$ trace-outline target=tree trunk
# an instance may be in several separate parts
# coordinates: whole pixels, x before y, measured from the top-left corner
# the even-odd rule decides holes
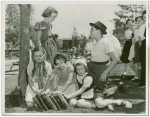
[[[28,82],[27,77],[27,66],[29,62],[29,35],[30,19],[30,8],[28,4],[22,4],[18,5],[20,6],[20,18],[21,16],[20,23],[20,28],[21,32],[20,39],[20,49],[19,64],[19,71],[18,86],[21,86],[22,96],[25,97],[26,88],[28,83],[27,80]]]

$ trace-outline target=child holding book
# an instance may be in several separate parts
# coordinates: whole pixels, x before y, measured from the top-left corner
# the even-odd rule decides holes
[[[113,111],[114,110],[112,105],[125,105],[125,107],[130,108],[132,107],[132,104],[130,102],[121,100],[106,99],[105,97],[108,96],[113,95],[116,91],[118,88],[118,86],[116,86],[106,89],[103,91],[98,91],[97,93],[97,89],[94,82],[92,77],[88,75],[87,70],[86,62],[78,62],[75,67],[77,75],[77,77],[76,78],[79,89],[75,92],[69,95],[65,95],[65,96],[69,101],[70,106],[75,106],[87,108],[102,108],[107,107],[111,110]]]
[[[45,90],[45,87],[47,79],[49,78],[52,72],[52,68],[50,63],[46,61],[46,53],[45,49],[41,48],[42,49],[36,48],[33,51],[33,56],[32,54],[33,61],[32,61],[30,56],[30,61],[27,68],[28,81],[29,83],[26,90],[25,100],[26,100],[27,107],[32,107],[34,106],[34,102],[32,98],[38,93],[36,92],[42,92],[40,91]]]
[[[72,64],[67,64],[67,60],[65,56],[62,54],[57,54],[54,58],[54,64],[57,66],[53,69],[51,77],[49,78],[47,83],[46,86],[46,91],[43,93],[47,93],[45,94],[58,91],[60,92],[64,92],[65,94],[69,94],[74,92],[76,89],[75,84],[75,80],[73,78],[74,72],[74,68]]]

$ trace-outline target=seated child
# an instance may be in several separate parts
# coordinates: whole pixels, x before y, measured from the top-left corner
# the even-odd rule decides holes
[[[106,89],[104,92],[99,92],[98,94],[95,90],[96,88],[92,77],[88,75],[87,71],[86,62],[82,63],[80,62],[76,64],[75,69],[77,73],[77,77],[76,79],[78,84],[79,90],[69,95],[65,95],[66,99],[70,100],[69,101],[69,105],[71,106],[75,106],[87,108],[103,108],[107,106],[108,106],[109,109],[113,111],[113,106],[111,105],[125,105],[125,107],[130,108],[132,107],[132,104],[129,102],[121,100],[105,99],[104,98],[104,94],[114,94],[118,86],[112,87],[111,89]],[[114,88],[114,90],[110,90],[112,89],[113,88]],[[77,97],[77,99],[74,98]]]
[[[26,90],[25,98],[27,106],[28,107],[32,107],[34,106],[34,102],[32,98],[38,93],[36,92],[39,92],[44,89],[45,89],[46,82],[49,77],[50,77],[52,70],[51,64],[46,61],[46,52],[43,48],[39,50],[40,49],[36,48],[33,51],[33,56],[32,54],[33,62],[31,59],[30,61],[27,68],[28,80],[29,83]]]
[[[70,94],[74,92],[75,92],[76,88],[75,87],[75,80],[73,78],[74,70],[74,66],[73,68],[72,64],[66,64],[67,60],[65,56],[62,54],[57,54],[54,58],[54,64],[57,66],[53,69],[51,77],[49,78],[47,83],[46,86],[46,91],[43,93],[47,93],[45,94],[57,91],[64,92],[66,94]]]

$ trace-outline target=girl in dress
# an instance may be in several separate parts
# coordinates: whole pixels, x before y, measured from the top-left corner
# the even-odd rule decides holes
[[[46,61],[46,52],[43,48],[39,49],[40,48],[35,48],[33,51],[33,57],[32,55],[33,61],[32,61],[30,57],[30,61],[27,68],[28,80],[29,83],[26,90],[25,100],[26,100],[27,107],[32,107],[34,106],[34,102],[32,98],[38,93],[36,92],[42,92],[40,91],[45,90],[45,87],[47,79],[49,78],[52,72],[52,69],[51,64]]]
[[[122,54],[120,58],[120,59],[122,62],[123,64],[124,62],[124,75],[126,75],[127,65],[130,61],[128,60],[130,49],[132,45],[132,39],[133,35],[132,28],[132,21],[128,19],[126,22],[126,24],[128,28],[129,29],[125,31],[125,35],[126,41],[124,45]]]
[[[140,49],[139,42],[139,29],[143,23],[143,20],[141,16],[139,16],[135,18],[135,21],[137,25],[136,29],[134,31],[134,37],[132,39],[132,45],[130,51],[129,58],[128,58],[130,62],[130,67],[134,70],[135,74],[135,76],[132,80],[136,82],[139,82],[141,75],[141,69],[140,60],[140,56],[139,47]]]
[[[69,105],[71,106],[75,106],[87,108],[102,108],[107,107],[111,110],[113,111],[114,110],[112,105],[125,105],[125,107],[130,108],[132,107],[132,104],[130,102],[122,100],[104,99],[104,95],[105,95],[109,96],[114,94],[116,91],[118,87],[116,86],[113,87],[105,90],[106,91],[101,92],[97,92],[95,86],[95,84],[92,77],[88,75],[87,70],[86,60],[85,62],[81,61],[83,62],[78,62],[75,67],[77,75],[76,77],[77,83],[78,90],[75,92],[69,95],[65,95],[66,99],[70,100],[69,101]]]
[[[50,93],[58,91],[60,92],[64,92],[65,94],[69,94],[75,91],[76,89],[75,84],[75,80],[73,78],[74,72],[74,68],[72,64],[67,64],[67,60],[65,56],[62,54],[57,54],[54,59],[54,62],[56,66],[53,70],[52,73],[51,77],[49,78],[47,83],[46,86],[46,91],[43,93]]]
[[[52,33],[52,22],[54,21],[58,14],[58,11],[54,8],[50,6],[51,7],[46,8],[42,14],[42,15],[44,18],[44,20],[40,22],[37,22],[35,26],[35,28],[37,32],[37,42],[38,48],[39,48],[43,47],[46,51],[47,55],[46,60],[51,63],[54,68],[54,65],[53,60],[55,56],[57,53],[57,48],[56,41],[54,39],[54,35]]]

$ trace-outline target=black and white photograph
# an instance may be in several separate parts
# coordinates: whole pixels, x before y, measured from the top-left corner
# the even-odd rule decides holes
[[[99,1],[52,1],[10,2],[2,1],[2,17],[1,30],[2,34],[1,39],[2,55],[1,62],[2,66],[1,83],[2,94],[1,99],[2,106],[1,107],[2,115],[55,115],[85,115],[83,116],[89,115],[94,116],[99,115],[108,116],[121,115],[125,116],[134,115],[140,116],[149,115],[149,77],[148,72],[149,67],[148,48],[148,26],[149,16],[148,1],[123,1],[113,1],[109,2]]]

